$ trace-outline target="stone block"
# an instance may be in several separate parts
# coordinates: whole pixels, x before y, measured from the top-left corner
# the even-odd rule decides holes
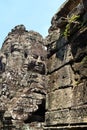
[[[68,44],[68,42],[67,38],[59,36],[60,37],[52,42],[49,43],[48,41],[49,44],[48,45],[47,47],[49,48],[47,48],[48,50],[48,58],[52,56],[53,54],[57,52],[63,47]],[[50,34],[49,36],[48,36],[50,40],[51,38]],[[53,31],[53,36],[55,34]],[[58,33],[57,35],[59,35]],[[60,32],[59,31],[59,33],[60,33]]]
[[[58,30],[54,30],[51,32],[50,33],[46,38],[45,43],[45,45],[49,46],[51,44],[59,39],[60,33],[60,29],[56,29]]]
[[[86,123],[87,125],[87,105],[82,106],[74,107],[70,109],[65,109],[56,111],[48,112],[46,114],[46,125],[48,126],[52,125],[50,126],[54,125],[58,126],[57,125],[59,126],[64,125],[62,126],[67,125],[73,124],[74,125],[78,124],[82,124]]]
[[[66,66],[65,66],[51,74],[52,75],[49,75],[48,87],[48,91],[52,91],[56,89],[65,87],[69,86],[73,86],[70,84],[72,84],[74,75],[73,76],[73,72],[70,66],[68,65]]]
[[[82,2],[85,9],[87,12],[87,0],[81,0],[81,2]]]
[[[75,60],[77,60],[81,61],[81,58],[85,55],[87,54],[87,28],[82,28],[82,30],[81,28],[79,32],[78,30],[78,34],[77,32],[73,39],[71,45],[72,54]]]
[[[79,85],[73,88],[72,87],[61,89],[59,89],[49,93],[47,97],[47,103],[48,101],[47,108],[47,109],[52,111],[53,110],[63,109],[73,107],[80,105],[86,104],[87,102],[87,90],[86,83],[80,83]]]
[[[49,58],[47,65],[48,71],[49,72],[55,71],[54,70],[59,68],[63,66],[72,60],[73,60],[73,58],[71,50],[71,46],[69,45],[64,46],[60,45],[59,44],[58,42],[57,48],[59,48],[57,52]],[[61,48],[61,46],[62,46],[62,47]]]
[[[74,88],[73,89],[73,99],[72,97],[73,101],[73,106],[82,105],[87,103],[87,81],[83,82],[85,83],[80,83],[79,85]]]
[[[52,27],[50,28],[51,31],[51,28],[53,29],[55,29],[58,25],[57,25],[57,22],[60,17],[67,17],[68,14],[70,11],[72,11],[73,8],[75,8],[79,4],[80,0],[77,0],[77,1],[76,0],[73,0],[73,1],[67,0],[63,4],[59,9],[58,12],[54,16],[52,19],[51,23],[52,23]],[[52,28],[53,26],[54,28]],[[56,27],[55,27],[56,26]]]
[[[85,56],[78,62],[73,64],[72,67],[74,71],[74,72],[78,72],[79,77],[80,75],[80,81],[83,77],[85,79],[87,76],[87,68],[86,70],[87,66],[87,56]]]
[[[57,24],[59,25],[56,25],[60,28],[63,28],[67,23],[67,19],[64,18],[66,17],[60,17],[58,20]]]
[[[51,110],[55,110],[59,109],[71,107],[73,103],[73,95],[72,88],[70,87],[65,89],[60,89],[52,92],[48,94],[48,98],[47,96],[48,100],[47,98],[48,104],[48,108],[46,109],[53,111]]]
[[[75,7],[69,12],[68,17],[75,15],[82,15],[84,12],[84,8],[83,4],[79,3],[81,4],[79,4]]]

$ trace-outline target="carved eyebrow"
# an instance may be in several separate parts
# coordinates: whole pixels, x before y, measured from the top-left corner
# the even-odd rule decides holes
[[[38,55],[34,54],[32,54],[32,57],[36,59],[38,58]]]

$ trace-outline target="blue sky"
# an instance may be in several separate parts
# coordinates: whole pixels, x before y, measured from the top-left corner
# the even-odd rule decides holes
[[[22,24],[24,24],[27,30],[33,30],[38,32],[45,37],[48,33],[48,29],[50,26],[51,20],[53,16],[57,11],[62,3],[66,1],[64,0],[0,0],[0,18],[1,16],[0,25],[0,48],[4,40],[7,35],[11,30],[13,28],[17,25]]]

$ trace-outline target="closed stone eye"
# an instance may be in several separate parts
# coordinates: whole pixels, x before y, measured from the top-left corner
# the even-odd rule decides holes
[[[33,58],[36,59],[39,57],[36,55],[32,55]]]
[[[45,57],[41,56],[41,60],[44,61],[45,61]]]

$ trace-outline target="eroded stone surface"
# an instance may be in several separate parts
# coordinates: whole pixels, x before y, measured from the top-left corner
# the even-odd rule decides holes
[[[48,112],[46,115],[46,119],[48,127],[50,125],[60,125],[61,127],[61,124],[65,124],[66,125],[71,124],[69,125],[74,124],[83,123],[83,124],[87,122],[87,106],[86,105],[84,106],[75,107],[71,109],[65,109],[57,111],[52,112]]]
[[[48,82],[48,86],[47,91],[48,89],[48,94],[46,97],[46,102],[47,100],[46,106],[47,110],[45,120],[46,120],[46,124],[45,129],[48,130],[48,129],[53,130],[65,130],[86,129],[87,127],[87,114],[86,110],[87,104],[86,106],[87,94],[87,65],[87,23],[86,25],[87,21],[86,22],[87,17],[86,0],[80,1],[69,1],[67,0],[61,8],[54,16],[51,23],[52,25],[49,30],[48,41],[48,45],[47,44],[48,50],[47,70],[48,74],[47,72],[49,78]],[[56,35],[58,38],[56,37],[55,41],[51,42],[49,42],[49,41],[52,37],[52,32],[53,34],[56,30]],[[72,21],[72,15],[74,18],[79,16],[79,19],[73,19]],[[71,20],[71,24],[70,22],[69,20]]]
[[[48,36],[44,39],[42,37],[39,33],[32,31],[28,31],[23,25],[17,26],[9,33],[4,42],[0,52],[0,129],[3,130],[44,130],[67,130],[74,130],[87,129],[87,6],[86,8],[87,3],[86,0],[67,0],[59,10],[53,17],[51,22],[51,26],[48,31],[49,32]]]
[[[14,28],[10,34],[8,34],[7,38],[6,38],[1,50],[0,61],[0,101],[0,105],[1,111],[4,111],[4,117],[2,118],[10,118],[11,122],[13,119],[13,124],[14,128],[17,125],[14,126],[14,120],[17,120],[23,124],[25,122],[31,123],[32,122],[44,122],[45,105],[46,87],[47,87],[46,82],[45,76],[46,72],[46,48],[43,43],[43,39],[41,35],[40,34],[33,31],[28,32],[23,25],[19,25]],[[20,129],[22,129],[21,128],[20,124],[18,124]],[[3,130],[4,128],[4,123],[3,125]],[[8,123],[7,126],[8,128]]]
[[[81,105],[83,105],[87,103],[87,89],[86,85],[87,87],[87,83],[85,80],[85,83],[80,83],[77,87],[76,85],[73,89],[73,87],[69,87],[61,89],[58,89],[54,91],[50,92],[49,93],[47,97],[48,104],[47,105],[47,109],[50,111],[58,110],[68,108],[75,107]]]
[[[49,75],[48,89],[49,93],[51,91],[57,90],[55,89],[63,88],[67,87],[72,86],[73,82],[73,78],[74,78],[73,72],[70,66],[69,65],[64,67],[63,67],[60,69],[56,71]]]

